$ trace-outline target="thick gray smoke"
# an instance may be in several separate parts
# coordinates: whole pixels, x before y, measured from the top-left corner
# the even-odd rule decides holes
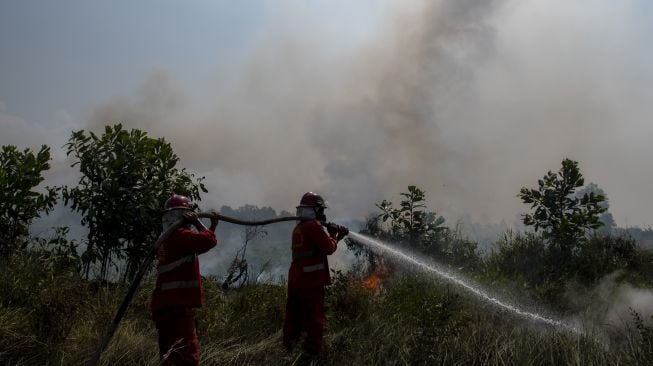
[[[207,175],[212,201],[230,203],[255,203],[289,209],[304,191],[315,190],[326,194],[338,214],[353,217],[365,215],[373,208],[373,203],[402,191],[410,183],[426,187],[434,202],[452,207],[459,206],[443,198],[448,189],[459,194],[460,184],[456,163],[465,163],[457,148],[458,142],[449,140],[450,128],[458,123],[456,111],[465,110],[473,93],[475,70],[493,54],[494,30],[490,23],[495,3],[488,1],[425,2],[410,9],[394,9],[374,36],[353,50],[330,57],[310,32],[290,34],[272,27],[271,34],[261,39],[243,63],[223,72],[236,77],[221,80],[211,92],[210,109],[202,113],[185,109],[183,93],[165,72],[156,73],[144,86],[137,101],[118,100],[96,109],[94,121],[99,126],[111,121],[122,121],[169,138],[188,166]]]
[[[210,194],[205,200],[207,206],[253,204],[291,210],[303,192],[314,189],[325,194],[333,206],[332,214],[341,217],[360,217],[373,210],[373,204],[385,198],[393,199],[411,183],[426,189],[432,208],[451,218],[469,212],[478,221],[511,220],[525,208],[515,196],[521,186],[534,184],[548,170],[557,170],[563,157],[579,160],[587,180],[597,182],[610,197],[615,218],[620,225],[629,217],[637,218],[628,224],[651,223],[646,207],[653,195],[642,196],[653,178],[642,169],[649,154],[645,136],[650,136],[653,128],[645,122],[652,109],[651,64],[644,62],[651,52],[640,50],[641,32],[636,26],[638,16],[630,6],[608,2],[441,0],[389,5],[386,18],[352,46],[337,48],[310,24],[280,11],[278,22],[272,22],[255,44],[230,65],[220,67],[203,90],[188,90],[166,71],[155,72],[135,98],[117,99],[95,109],[94,126],[120,121],[171,141],[182,158],[182,165],[206,177]]]

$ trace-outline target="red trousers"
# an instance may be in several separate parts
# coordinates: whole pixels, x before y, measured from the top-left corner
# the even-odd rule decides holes
[[[199,365],[200,351],[195,322],[191,308],[174,308],[160,310],[154,313],[153,317],[158,333],[159,354],[161,361],[161,365],[172,366],[194,366]]]
[[[288,289],[288,295],[286,307],[286,315],[283,328],[283,343],[286,348],[290,350],[294,342],[299,340],[302,332],[306,332],[306,338],[302,346],[303,350],[310,355],[317,355],[321,349],[324,330],[326,322],[324,303],[325,295],[325,288],[321,285],[320,287],[305,289]]]

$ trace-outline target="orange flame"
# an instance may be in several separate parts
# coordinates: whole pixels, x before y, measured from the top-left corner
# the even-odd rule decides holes
[[[362,285],[363,287],[371,290],[376,289],[380,286],[381,282],[380,278],[373,273],[364,280],[362,281]]]
[[[385,282],[389,274],[387,268],[384,266],[380,266],[373,271],[370,275],[361,282],[362,286],[367,289],[374,290],[379,289],[381,285]]]

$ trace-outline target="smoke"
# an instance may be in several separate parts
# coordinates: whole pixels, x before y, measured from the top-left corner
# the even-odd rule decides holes
[[[233,77],[224,77],[209,94],[214,98],[196,102],[210,107],[204,111],[193,110],[183,103],[185,93],[165,70],[154,73],[134,100],[118,99],[95,109],[92,129],[117,121],[169,138],[186,165],[206,175],[211,197],[216,203],[233,204],[251,203],[289,209],[306,190],[322,191],[330,200],[336,213],[354,217],[366,215],[376,202],[414,183],[428,188],[455,183],[443,170],[457,154],[446,141],[448,114],[453,105],[460,105],[468,91],[477,59],[491,50],[492,31],[486,23],[493,7],[492,2],[430,2],[392,15],[375,37],[336,58],[328,56],[329,47],[321,47],[319,34],[297,33],[293,28],[271,26],[271,33],[264,35],[244,58],[245,62],[220,71]]]
[[[29,146],[37,147],[41,144],[46,144],[47,139],[44,133],[42,133],[38,126],[19,117],[6,113],[6,105],[0,100],[0,126],[2,126],[2,134],[0,134],[0,145],[16,145],[22,150],[26,145]]]
[[[653,306],[653,292],[646,288],[637,288],[625,282],[622,277],[623,273],[618,271],[602,278],[595,286],[588,288],[571,281],[567,283],[566,300],[574,309],[582,309],[571,322],[578,324],[583,324],[583,328],[606,342],[617,333],[621,336],[635,330],[635,314],[641,319],[643,324],[648,327],[652,326]]]
[[[647,158],[645,136],[650,136],[653,128],[642,121],[651,113],[653,92],[647,87],[653,79],[646,52],[638,50],[642,29],[630,26],[639,22],[631,3],[598,2],[441,0],[388,5],[385,18],[350,46],[338,48],[335,41],[295,13],[281,11],[252,46],[230,64],[220,66],[203,90],[189,90],[166,70],[154,72],[134,98],[119,98],[95,109],[90,129],[118,121],[170,140],[184,167],[207,177],[206,206],[253,204],[291,210],[305,191],[321,191],[332,204],[331,216],[361,217],[373,210],[373,204],[385,198],[395,199],[411,183],[426,189],[430,207],[449,217],[469,213],[481,221],[509,219],[525,208],[516,197],[521,186],[534,184],[547,170],[557,170],[563,157],[579,160],[587,181],[595,181],[608,193],[617,222],[629,216],[648,223],[651,216],[644,209],[652,198],[640,195],[652,178],[640,168]]]
[[[613,301],[605,316],[605,324],[621,326],[625,323],[632,324],[633,320],[633,311],[638,314],[647,326],[651,326],[651,318],[653,315],[653,292],[646,289],[638,289],[623,283],[615,292]]]
[[[70,132],[78,126],[66,111],[62,110],[58,111],[52,115],[51,119],[53,126],[46,127],[41,123],[31,121],[12,114],[6,104],[0,99],[0,125],[1,129],[0,140],[0,145],[16,145],[20,151],[25,149],[29,149],[35,152],[39,151],[41,145],[47,145],[51,148],[50,153],[52,160],[50,163],[51,169],[44,172],[45,181],[45,185],[54,186],[65,184],[74,184],[74,175],[69,174],[65,160],[65,151],[58,148],[63,144]]]

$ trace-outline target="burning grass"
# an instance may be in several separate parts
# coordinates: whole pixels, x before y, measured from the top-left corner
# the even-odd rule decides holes
[[[390,275],[390,272],[387,266],[383,265],[380,265],[361,281],[361,284],[364,288],[377,291],[381,289],[388,279]]]

